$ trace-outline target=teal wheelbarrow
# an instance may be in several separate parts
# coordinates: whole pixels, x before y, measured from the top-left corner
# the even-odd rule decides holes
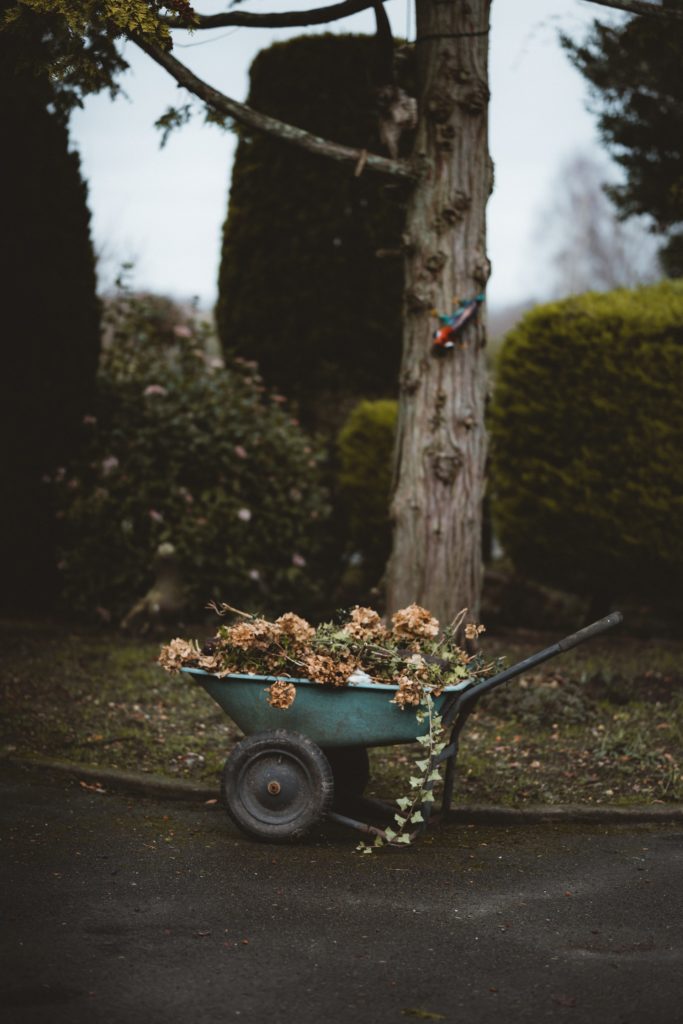
[[[390,701],[398,686],[353,677],[345,687],[327,687],[308,679],[288,679],[297,687],[296,701],[285,711],[273,707],[267,702],[268,685],[283,677],[237,674],[219,677],[198,669],[186,667],[183,671],[204,688],[245,734],[230,754],[223,769],[221,793],[228,814],[243,832],[257,840],[279,843],[295,841],[306,835],[314,825],[325,818],[369,834],[386,837],[384,827],[354,816],[361,809],[365,818],[389,811],[389,805],[362,797],[369,778],[368,747],[412,743],[427,732],[428,724],[410,708],[402,709]],[[444,749],[432,758],[430,769],[444,767],[443,792],[438,813],[433,812],[434,800],[426,800],[421,807],[423,820],[414,832],[415,837],[434,820],[442,819],[450,810],[460,735],[466,722],[482,695],[553,657],[616,626],[623,618],[618,611],[485,680],[467,679],[447,687],[432,701],[450,735]]]

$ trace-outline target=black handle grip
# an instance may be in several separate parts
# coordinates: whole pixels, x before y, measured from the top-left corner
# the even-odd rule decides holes
[[[563,652],[568,650],[582,643],[587,640],[607,631],[623,621],[623,616],[621,612],[617,611],[612,613],[604,618],[595,622],[558,642],[559,649]]]

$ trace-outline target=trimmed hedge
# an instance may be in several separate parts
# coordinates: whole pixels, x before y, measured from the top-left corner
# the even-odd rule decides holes
[[[655,286],[599,294],[591,293],[533,309],[508,336],[500,352],[491,418],[494,517],[500,540],[519,571],[534,579],[590,596],[605,605],[617,595],[670,601],[679,597],[683,576],[683,281],[668,281]]]
[[[257,360],[266,382],[297,402],[303,423],[334,434],[351,406],[361,397],[390,397],[396,394],[400,358],[403,273],[400,251],[404,217],[403,189],[366,173],[354,177],[353,170],[279,141],[240,129],[224,237],[216,314],[223,350]],[[372,87],[373,37],[319,35],[297,38],[262,51],[252,64],[249,103],[254,108],[346,145],[380,151]],[[378,258],[378,250],[392,251],[394,255]]]
[[[0,604],[11,611],[49,607],[57,588],[54,523],[40,477],[73,455],[77,445],[80,420],[93,391],[100,344],[100,308],[96,293],[95,260],[90,237],[90,217],[78,154],[70,151],[67,118],[61,107],[59,95],[48,77],[35,71],[49,44],[37,19],[27,19],[0,32],[0,134],[5,143],[2,160],[3,186],[0,195],[1,244],[0,249],[0,302],[3,312],[0,385],[0,476],[3,492],[0,515],[0,561],[3,581]]]
[[[342,506],[346,517],[347,533],[351,553],[362,556],[361,570],[362,584],[365,588],[375,586],[382,576],[389,556],[391,544],[391,526],[389,516],[392,475],[392,460],[397,414],[397,402],[392,400],[360,401],[351,413],[338,436],[339,464],[338,487]]]

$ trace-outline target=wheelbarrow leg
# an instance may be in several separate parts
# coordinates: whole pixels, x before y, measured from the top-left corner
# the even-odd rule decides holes
[[[469,708],[459,714],[451,731],[449,744],[441,754],[445,762],[444,785],[441,808],[441,815],[444,821],[451,808],[456,765],[459,749],[459,741],[461,732],[473,708]]]

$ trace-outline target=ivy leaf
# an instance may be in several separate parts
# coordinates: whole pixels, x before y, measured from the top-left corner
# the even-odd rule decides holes
[[[429,782],[440,781],[441,776],[438,769],[434,769],[429,775],[427,781]]]
[[[406,823],[408,819],[397,814],[394,817],[394,819],[401,829]]]
[[[422,779],[418,777],[412,776],[409,779],[409,783],[412,789],[417,788],[422,785]]]
[[[401,810],[407,810],[411,803],[410,798],[406,797],[402,797],[395,800]]]
[[[410,822],[413,823],[417,823],[424,822],[424,818],[420,810],[418,810],[411,815]]]
[[[427,803],[434,802],[434,793],[430,790],[425,790],[422,794],[423,803]]]
[[[387,826],[384,831],[386,839],[390,842],[396,838],[398,834],[394,830]]]
[[[410,844],[412,840],[409,834],[398,835],[395,841],[397,843],[406,844]]]
[[[421,771],[426,771],[430,762],[430,758],[425,758],[427,759],[417,760],[415,763],[416,767]]]

